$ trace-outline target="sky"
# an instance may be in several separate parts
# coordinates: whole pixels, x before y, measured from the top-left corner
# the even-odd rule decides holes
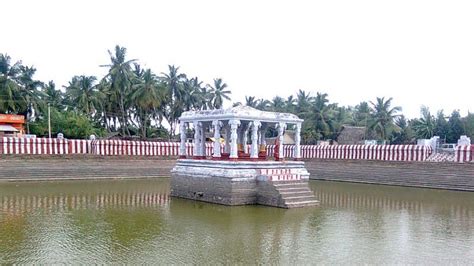
[[[129,59],[138,59],[141,64],[157,73],[166,72],[168,65],[180,66],[181,71],[192,77],[196,76],[210,84],[214,78],[222,78],[232,91],[232,102],[244,102],[245,96],[270,99],[277,95],[285,98],[301,89],[316,96],[316,92],[328,93],[330,102],[353,106],[362,101],[375,101],[376,97],[393,97],[393,104],[403,107],[403,114],[410,118],[418,117],[421,105],[428,106],[433,114],[443,108],[447,116],[456,108],[463,116],[474,109],[474,1],[401,0],[393,1],[344,1],[340,0],[324,1],[245,1],[192,0],[156,1],[137,0],[129,1],[102,1],[2,0],[0,16],[2,21],[0,40],[0,52],[37,68],[36,78],[43,81],[52,80],[61,88],[75,75],[94,75],[102,78],[107,69],[99,67],[110,62],[107,50],[113,50],[116,44],[126,47]]]

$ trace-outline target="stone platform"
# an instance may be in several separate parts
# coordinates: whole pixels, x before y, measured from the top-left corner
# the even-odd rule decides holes
[[[211,160],[179,159],[172,171],[171,188],[171,195],[177,197],[227,205],[236,205],[257,204],[285,208],[312,206],[319,205],[308,185],[309,174],[304,166],[304,162],[298,161],[233,161]]]

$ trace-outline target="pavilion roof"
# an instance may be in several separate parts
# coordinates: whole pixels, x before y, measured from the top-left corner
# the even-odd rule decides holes
[[[195,120],[201,121],[224,120],[236,119],[239,120],[257,120],[263,122],[277,122],[296,123],[304,121],[294,114],[263,111],[247,106],[238,106],[235,107],[224,109],[207,110],[195,111],[188,111],[183,113],[179,119],[180,121],[187,122],[191,122]]]

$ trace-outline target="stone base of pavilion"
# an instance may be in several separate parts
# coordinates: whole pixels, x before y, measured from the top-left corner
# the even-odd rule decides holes
[[[204,159],[197,160],[193,159],[179,159],[172,171],[171,188],[171,196],[213,203],[228,205],[238,205],[257,204],[285,208],[315,206],[319,204],[308,185],[309,174],[302,161],[220,161]]]

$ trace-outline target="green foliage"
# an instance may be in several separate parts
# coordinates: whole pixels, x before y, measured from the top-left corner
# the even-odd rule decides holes
[[[474,114],[472,113],[468,113],[468,115],[464,118],[463,119],[465,126],[465,134],[472,139],[474,139]]]
[[[459,111],[455,110],[456,111],[453,111],[448,121],[448,133],[446,137],[446,142],[449,143],[456,143],[460,136],[464,135],[465,131],[464,130],[464,126],[461,120],[461,117]]]
[[[398,129],[394,131],[391,136],[390,141],[391,144],[412,144],[415,140],[415,134],[410,126],[409,122],[406,119],[402,114],[401,116],[400,116],[396,119],[395,123]]]
[[[12,64],[10,55],[0,53],[0,113],[22,114],[28,117],[44,109],[44,100],[45,96],[40,89],[42,87],[43,83],[33,78],[36,71],[35,67],[24,66],[20,60]]]
[[[73,111],[60,111],[52,107],[51,112],[51,127],[52,135],[55,136],[59,133],[63,133],[65,138],[75,139],[79,139],[88,138],[92,134],[99,136],[105,135],[105,130],[101,128],[97,128],[92,124],[90,119],[87,116],[79,114]],[[35,134],[40,137],[48,136],[48,121],[47,116],[42,116],[35,121],[30,124],[30,128],[31,134]]]
[[[394,119],[399,116],[397,113],[401,111],[401,107],[397,106],[395,107],[391,107],[393,98],[386,99],[383,97],[381,98],[377,97],[376,102],[370,102],[372,106],[372,123],[369,127],[374,130],[378,134],[379,140],[388,140],[388,138],[393,132],[396,128],[394,123]]]
[[[412,127],[415,133],[415,136],[419,139],[429,139],[434,136],[434,132],[436,124],[435,119],[430,113],[428,108],[422,105],[421,112],[422,117],[418,119],[414,119],[412,123]]]

